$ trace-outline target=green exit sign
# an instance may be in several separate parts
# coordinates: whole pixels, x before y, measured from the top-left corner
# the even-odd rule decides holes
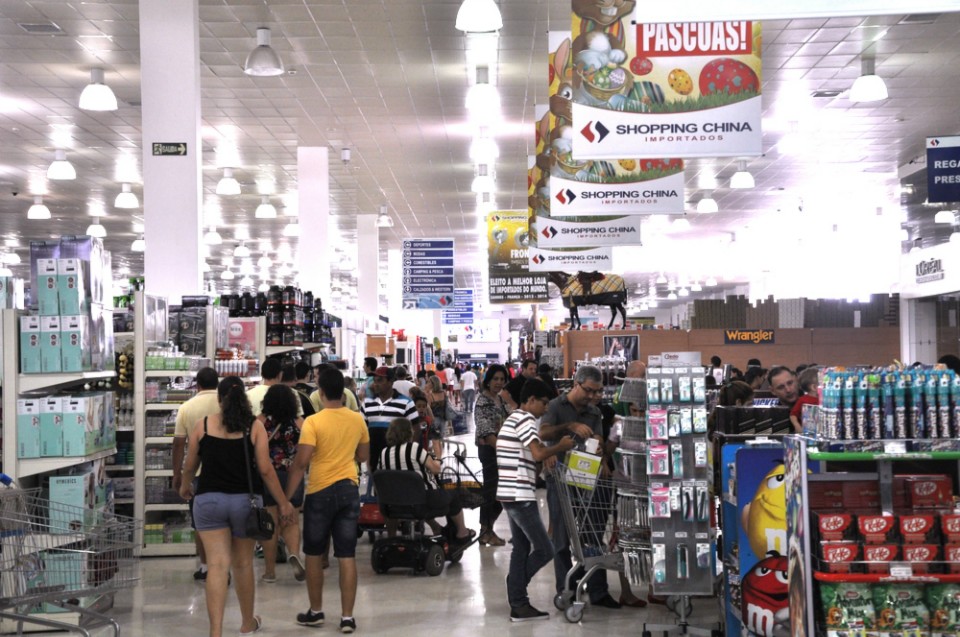
[[[152,152],[153,156],[185,156],[187,153],[187,143],[152,143]]]

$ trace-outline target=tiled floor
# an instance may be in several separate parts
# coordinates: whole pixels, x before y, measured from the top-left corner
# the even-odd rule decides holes
[[[359,634],[377,635],[502,636],[505,630],[517,635],[583,635],[585,630],[595,635],[640,635],[644,621],[673,623],[673,616],[660,606],[649,609],[622,609],[586,608],[581,625],[568,623],[553,607],[553,565],[545,567],[531,583],[530,595],[533,605],[551,612],[550,620],[510,624],[504,583],[511,547],[470,547],[459,565],[448,565],[440,576],[413,575],[409,570],[398,569],[382,575],[375,574],[370,565],[371,542],[365,537],[358,544],[359,589],[355,613]],[[178,637],[207,635],[208,628],[203,585],[193,582],[194,559],[153,558],[144,560],[142,581],[135,589],[118,595],[113,615],[121,623],[123,637],[160,636]],[[294,580],[290,569],[278,564],[278,583],[257,585],[256,612],[264,618],[263,634],[280,636],[309,634],[317,630],[296,625],[294,616],[307,608],[305,585]],[[321,630],[326,633],[336,633],[339,622],[339,597],[336,559],[326,573],[325,608],[328,623]],[[695,602],[694,621],[715,623],[719,614],[716,600],[700,599]],[[239,633],[239,611],[231,588],[225,619],[225,636]],[[510,537],[506,515],[500,516],[496,530],[502,537]],[[612,596],[620,595],[617,574],[608,573]],[[467,525],[477,529],[477,510],[467,510]],[[541,510],[546,519],[546,507],[541,494]],[[263,566],[258,562],[255,566],[258,578]]]

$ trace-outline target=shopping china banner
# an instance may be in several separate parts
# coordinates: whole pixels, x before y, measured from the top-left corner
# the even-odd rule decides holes
[[[532,247],[529,250],[529,268],[531,272],[544,272],[561,271],[574,273],[579,272],[611,272],[613,268],[612,257],[612,248],[608,247],[555,249],[536,248]]]
[[[528,211],[496,211],[487,215],[488,255],[488,284],[489,302],[501,304],[512,303],[539,303],[548,301],[547,284],[547,275],[530,273],[528,258],[529,234]]]
[[[540,157],[538,164],[549,178],[549,192],[552,215],[604,215],[656,213],[682,213],[684,209],[684,162],[680,159],[648,159],[643,161],[634,158],[607,160],[574,160],[573,145],[576,134],[572,115],[573,73],[570,32],[549,32],[548,36],[549,48],[549,112],[545,118],[538,111],[537,146]]]
[[[634,0],[626,0],[618,6],[587,0],[574,0],[572,20],[572,97],[573,157],[579,161],[625,157],[660,158],[667,156],[696,157],[753,156],[762,153],[761,116],[761,24],[748,21],[678,23],[646,23]]]
[[[543,248],[636,245],[641,245],[641,231],[640,216],[626,216],[624,217],[597,217],[587,221],[570,221],[556,217],[539,219],[537,225],[537,247]]]

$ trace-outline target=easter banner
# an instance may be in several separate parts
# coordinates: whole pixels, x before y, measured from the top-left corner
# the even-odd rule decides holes
[[[684,213],[684,164],[682,159],[652,159],[574,160],[573,149],[576,130],[573,126],[572,102],[574,78],[571,50],[571,33],[551,31],[548,35],[549,51],[549,111],[536,110],[538,163],[543,175],[542,183],[550,205],[545,212],[550,216],[578,216],[672,213]]]
[[[531,272],[549,272],[553,271],[576,272],[609,272],[613,270],[612,257],[612,248],[587,248],[547,249],[530,247],[529,252],[529,268]]]
[[[573,158],[579,161],[626,157],[654,158],[668,156],[698,157],[753,156],[762,153],[760,24],[747,21],[684,23],[645,23],[633,0],[626,0],[618,7],[602,7],[589,0],[573,0],[572,86]]]
[[[501,304],[512,303],[539,303],[548,301],[547,278],[544,274],[530,274],[528,260],[529,231],[528,226],[528,211],[498,211],[487,214],[488,254],[488,284],[489,302]]]

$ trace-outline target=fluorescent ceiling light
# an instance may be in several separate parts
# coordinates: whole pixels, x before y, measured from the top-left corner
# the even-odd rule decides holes
[[[668,299],[666,300],[677,300],[678,298],[677,294],[674,292],[670,292],[666,298]]]
[[[92,237],[99,238],[105,238],[107,235],[105,228],[99,222],[99,220],[96,220],[88,226],[86,230],[86,234]]]
[[[257,29],[257,45],[249,54],[244,65],[243,72],[248,75],[256,77],[278,76],[284,74],[284,66],[278,55],[271,45],[271,33],[269,28],[261,27]]]
[[[131,185],[125,182],[122,186],[122,191],[117,196],[114,203],[115,207],[125,209],[134,209],[139,207],[139,201],[135,193],[131,192]]]
[[[269,268],[273,265],[272,260],[268,256],[264,255],[259,258],[257,262],[257,265],[261,270]]]
[[[234,251],[232,256],[239,258],[245,258],[251,256],[251,251],[245,244],[242,240]]]
[[[377,218],[376,225],[379,228],[390,228],[394,227],[394,223],[388,212],[387,206],[384,205],[380,207],[379,213]]]
[[[936,213],[934,218],[934,222],[938,224],[954,224],[956,219],[955,211],[951,210],[941,210]]]
[[[479,164],[477,167],[477,175],[474,179],[471,185],[471,191],[475,193],[488,192],[493,192],[495,189],[495,182],[492,176],[488,174],[488,164]]]
[[[273,219],[277,217],[277,212],[275,207],[270,202],[268,196],[263,196],[260,203],[256,209],[255,214],[255,218],[262,219]]]
[[[202,263],[201,269],[203,273],[207,273],[211,271],[211,268],[209,264],[205,259]]]
[[[463,0],[456,17],[455,29],[470,33],[483,33],[497,31],[501,29],[503,25],[502,17],[499,9],[493,0]]]
[[[949,240],[951,242],[956,243],[960,243],[960,232],[956,231],[950,235]]]
[[[700,283],[698,282],[694,282],[690,287],[690,291],[693,292],[701,292],[703,289]]]
[[[719,209],[716,201],[709,195],[702,198],[697,204],[696,209],[698,213],[704,214],[717,213]]]
[[[688,289],[686,287],[682,287],[678,292],[678,296],[681,297],[688,297],[690,293]]]
[[[224,168],[222,177],[218,182],[216,189],[216,194],[223,196],[232,196],[241,194],[241,188],[239,183],[233,176],[233,172],[231,168]]]
[[[51,218],[50,210],[44,205],[42,196],[34,196],[34,202],[28,210],[27,217],[31,220],[46,220]]]
[[[47,173],[47,178],[53,180],[75,180],[77,176],[75,168],[66,158],[66,152],[63,150],[55,150],[55,159],[48,168]]]
[[[118,103],[115,95],[111,89],[104,83],[104,70],[100,68],[95,68],[91,70],[91,83],[84,88],[79,99],[79,108],[83,110],[92,111],[114,111],[118,109]]]
[[[690,229],[690,222],[683,217],[679,217],[672,222],[673,230],[678,231],[685,231]]]
[[[755,180],[753,176],[746,168],[746,160],[738,160],[738,169],[730,179],[730,187],[734,189],[749,189],[755,187]]]
[[[209,230],[204,234],[203,238],[204,244],[209,245],[218,245],[222,244],[222,237],[217,231],[215,227],[211,226]]]
[[[866,56],[861,56],[861,74],[855,81],[849,92],[849,100],[854,103],[879,101],[887,99],[888,95],[887,88],[882,78],[875,74],[875,58]]]
[[[489,120],[498,116],[501,105],[500,97],[497,88],[486,82],[473,85],[468,91],[466,98],[466,108],[470,112],[472,120],[479,117],[485,120]]]
[[[288,237],[300,237],[300,227],[298,222],[292,222],[287,224],[284,228],[283,232],[283,236]],[[379,223],[379,217],[378,219],[378,225]]]
[[[1,261],[5,264],[12,265],[16,265],[21,263],[21,257],[15,251],[11,251],[11,252],[3,254]]]
[[[657,278],[656,280],[656,284],[665,284],[667,283],[667,279],[664,274],[661,273]]]
[[[258,287],[258,292],[265,292],[269,291],[270,287],[270,284],[266,283],[261,283]]]
[[[254,282],[253,278],[248,275],[241,278],[239,283],[241,287],[254,287]]]
[[[132,242],[131,247],[132,252],[145,252],[145,241],[142,235]]]
[[[476,137],[471,143],[469,150],[469,155],[475,164],[492,164],[499,156],[499,149],[496,143],[490,137]]]
[[[718,285],[718,281],[715,277],[711,276],[706,279],[705,284],[708,287],[715,287]]]
[[[220,276],[221,280],[229,281],[234,279],[234,275],[232,271],[228,269],[227,269],[222,272]]]

